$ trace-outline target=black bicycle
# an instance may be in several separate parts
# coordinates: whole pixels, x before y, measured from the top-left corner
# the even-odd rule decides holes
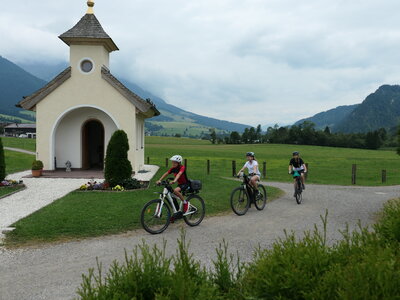
[[[251,206],[251,204],[254,204],[257,210],[262,210],[265,208],[267,200],[267,193],[265,188],[262,184],[258,184],[258,192],[250,183],[250,175],[242,174],[243,180],[241,186],[236,188],[232,191],[231,196],[230,203],[231,201],[231,207],[235,214],[240,216],[245,215],[248,210]]]
[[[201,181],[192,181],[188,190],[183,192],[184,195],[189,203],[189,207],[187,213],[182,213],[182,202],[175,195],[172,187],[170,183],[173,179],[167,179],[166,181],[162,181],[160,185],[164,187],[163,192],[157,194],[160,195],[159,199],[155,199],[148,202],[143,208],[141,214],[141,224],[146,231],[152,234],[159,234],[166,230],[171,222],[171,210],[173,220],[184,219],[185,223],[190,226],[196,226],[200,224],[204,218],[205,214],[205,204],[203,199],[198,194],[201,188]]]
[[[294,196],[296,200],[297,204],[301,204],[302,202],[302,193],[303,189],[301,179],[301,175],[299,172],[296,171],[292,172],[293,176],[294,177],[296,181],[294,191]]]

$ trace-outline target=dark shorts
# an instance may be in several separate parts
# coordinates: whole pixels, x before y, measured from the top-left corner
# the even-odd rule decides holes
[[[181,188],[181,191],[185,191],[189,189],[190,187],[189,183],[184,183],[186,184],[180,184],[177,186]]]

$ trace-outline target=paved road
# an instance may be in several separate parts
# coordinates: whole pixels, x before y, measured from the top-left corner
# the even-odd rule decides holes
[[[296,204],[292,196],[292,185],[280,183],[269,183],[284,190],[286,195],[270,204],[261,213],[252,208],[244,217],[238,217],[232,214],[220,217],[206,218],[200,227],[187,229],[187,236],[191,243],[191,249],[197,259],[209,266],[212,259],[215,255],[215,247],[224,239],[229,242],[230,248],[233,252],[239,251],[240,256],[246,260],[251,259],[253,248],[260,244],[263,248],[270,246],[276,238],[282,236],[284,228],[295,231],[299,234],[305,230],[312,229],[314,223],[320,224],[320,217],[328,208],[329,214],[328,236],[331,241],[341,238],[338,230],[344,228],[347,221],[353,229],[359,219],[364,224],[370,224],[374,222],[376,215],[385,201],[399,196],[400,187],[352,187],[308,185],[304,195],[304,203],[300,206]],[[96,264],[95,258],[98,257],[106,267],[115,259],[122,260],[124,247],[129,250],[144,239],[149,243],[160,243],[164,237],[168,242],[167,252],[175,254],[175,242],[179,235],[179,229],[185,225],[181,223],[172,225],[162,236],[151,236],[140,230],[118,235],[54,245],[49,245],[34,249],[20,249],[11,251],[0,248],[0,299],[70,299],[75,296],[75,291],[81,281],[81,275]]]
[[[4,147],[5,150],[13,151],[15,152],[19,152],[27,154],[36,155],[36,153],[34,152],[22,149],[9,147]]]

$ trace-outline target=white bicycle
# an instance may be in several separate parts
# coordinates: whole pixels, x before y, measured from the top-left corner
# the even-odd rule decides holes
[[[182,202],[175,195],[172,187],[170,183],[171,179],[167,179],[166,181],[162,181],[159,185],[164,186],[163,192],[159,193],[160,195],[159,199],[152,200],[145,204],[141,213],[141,224],[146,231],[152,234],[159,234],[166,230],[171,222],[171,218],[175,220],[183,218],[187,225],[192,226],[196,226],[200,224],[204,218],[205,214],[205,204],[203,199],[198,194],[201,188],[201,182],[197,181],[192,181],[188,190],[183,192],[184,196],[189,203],[188,211],[184,214],[182,212]]]

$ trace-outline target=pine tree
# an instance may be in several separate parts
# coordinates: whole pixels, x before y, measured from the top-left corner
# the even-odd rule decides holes
[[[105,178],[112,188],[117,185],[122,185],[125,179],[130,179],[132,175],[132,167],[128,157],[129,146],[127,134],[123,130],[115,131],[111,138],[107,147],[106,159],[105,160]]]
[[[2,141],[0,137],[0,181],[3,181],[5,179],[6,175],[6,166],[5,162],[4,151]]]

